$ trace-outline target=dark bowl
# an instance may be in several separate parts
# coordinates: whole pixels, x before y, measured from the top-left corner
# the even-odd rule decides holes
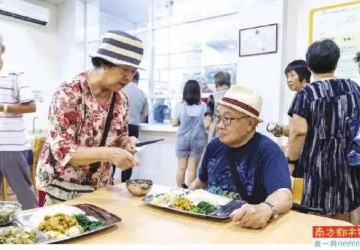
[[[17,214],[21,209],[21,204],[17,202],[11,201],[1,201],[0,204],[0,226],[3,226],[11,223],[14,219]]]
[[[137,196],[143,196],[147,194],[150,190],[153,184],[152,180],[142,179],[134,179],[126,181],[126,186],[129,192],[134,195]]]

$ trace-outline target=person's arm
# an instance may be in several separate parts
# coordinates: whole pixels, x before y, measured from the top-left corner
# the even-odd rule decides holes
[[[190,190],[201,189],[205,189],[206,185],[206,183],[202,182],[199,178],[198,176],[194,181],[190,184],[188,189]]]
[[[306,119],[298,115],[294,114],[290,124],[289,134],[288,153],[288,157],[289,161],[295,161],[299,159],[301,151],[303,147],[308,130],[308,125]],[[296,165],[289,163],[289,168],[290,174],[292,174]]]
[[[172,116],[171,123],[172,127],[176,127],[180,125],[179,116],[180,116],[179,111],[180,113],[180,107],[179,102],[175,107],[175,108],[172,112]]]
[[[7,113],[17,114],[32,113],[36,111],[36,106],[35,101],[30,101],[28,102],[21,103],[15,104],[6,104],[7,108]],[[3,112],[4,112],[4,108],[5,104],[0,104],[0,111]]]
[[[249,204],[245,204],[240,208],[233,211],[230,216],[235,223],[240,226],[246,228],[251,228],[256,229],[265,227],[272,217],[273,211],[269,205],[263,202],[256,205]],[[277,208],[279,215],[287,212],[291,209],[292,205],[292,194],[290,190],[286,188],[282,188],[277,190],[271,194],[266,198],[266,202],[270,203],[276,210]]]
[[[63,167],[69,163],[76,166],[102,161],[110,162],[122,169],[126,169],[135,165],[139,162],[128,152],[120,148],[115,147],[111,148],[99,147],[87,147],[80,144],[80,140],[77,135],[83,123],[83,119],[85,119],[83,110],[81,108],[84,104],[79,104],[82,98],[79,92],[74,95],[68,95],[67,93],[71,92],[70,86],[61,86],[55,93],[50,106],[49,117],[49,134],[48,138],[52,153],[59,165]],[[119,134],[127,134],[127,130],[123,125]],[[98,134],[101,136],[103,131]]]
[[[283,128],[283,135],[287,137],[289,137],[289,125],[284,125]]]
[[[36,103],[35,103],[33,94],[29,84],[25,77],[25,76],[24,72],[15,70],[13,73],[15,76],[14,92],[16,96],[18,99],[18,103],[14,104],[0,104],[0,111],[4,113],[5,109],[4,106],[6,105],[6,113],[17,114],[32,113],[36,111]]]
[[[148,106],[148,101],[146,96],[144,92],[141,93],[143,93],[143,97],[145,101],[144,100],[144,104],[141,112],[141,116],[147,116],[148,114],[149,107]]]
[[[173,118],[171,122],[172,126],[172,127],[176,127],[179,126],[179,120],[177,118]]]
[[[70,152],[71,158],[69,162],[73,166],[85,165],[100,161],[109,162],[120,168],[121,170],[125,170],[139,164],[139,161],[130,153],[126,150],[120,148],[114,147],[78,147],[76,152]]]

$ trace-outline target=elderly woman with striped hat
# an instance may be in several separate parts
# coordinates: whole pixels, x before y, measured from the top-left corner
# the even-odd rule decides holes
[[[113,30],[106,33],[103,38],[100,47],[96,53],[91,55],[93,68],[78,75],[71,81],[62,83],[54,93],[49,109],[48,125],[49,129],[46,140],[40,156],[37,168],[37,185],[40,191],[40,205],[48,205],[78,197],[83,193],[90,192],[113,183],[113,173],[116,167],[125,170],[133,167],[140,162],[132,155],[137,138],[128,136],[128,103],[126,95],[121,91],[132,79],[138,68],[143,56],[143,44],[141,40],[125,32]]]

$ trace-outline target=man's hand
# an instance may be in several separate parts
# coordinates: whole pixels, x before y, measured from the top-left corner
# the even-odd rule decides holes
[[[261,228],[265,227],[267,223],[270,219],[272,215],[272,210],[267,204],[261,203],[257,205],[245,204],[240,208],[233,211],[230,215],[230,218],[231,216],[233,222],[234,222],[241,227],[246,228],[258,229]]]

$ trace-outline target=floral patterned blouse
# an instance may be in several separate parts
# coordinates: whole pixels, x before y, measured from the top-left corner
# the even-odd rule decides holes
[[[91,165],[79,166],[74,166],[69,164],[71,157],[70,153],[75,152],[80,146],[85,147],[98,147],[102,137],[108,112],[112,98],[109,99],[107,104],[104,109],[98,102],[92,94],[88,85],[87,72],[83,72],[77,76],[70,82],[62,83],[55,93],[49,108],[48,121],[49,119],[49,131],[38,161],[37,170],[36,182],[39,189],[46,190],[46,187],[52,179],[57,179],[83,185],[90,185],[96,189],[113,183],[112,176],[113,168],[109,162],[101,162],[97,170],[92,170]],[[115,95],[115,101],[113,117],[106,141],[104,146],[111,147],[124,147],[128,139],[128,131],[127,127],[128,123],[128,101],[126,95],[121,91],[112,93]],[[50,165],[50,159],[49,150],[51,144],[51,151],[56,161],[55,168]]]

